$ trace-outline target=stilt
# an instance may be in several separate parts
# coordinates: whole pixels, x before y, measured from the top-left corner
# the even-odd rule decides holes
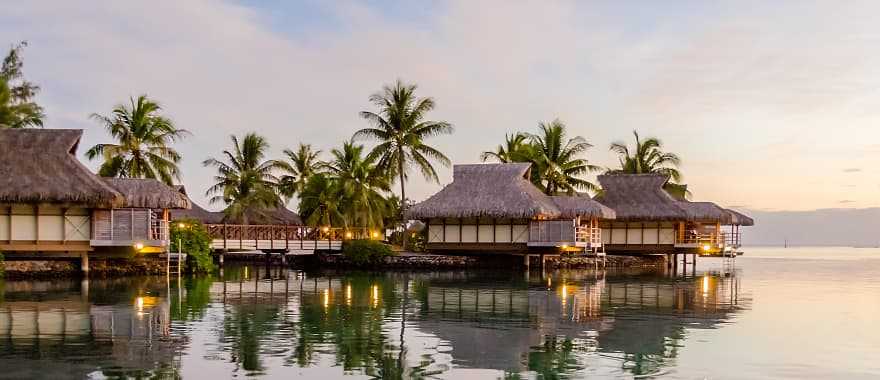
[[[526,254],[522,257],[524,257],[524,261],[523,264],[526,270],[528,270],[530,266],[530,255]]]
[[[89,267],[89,261],[88,252],[83,252],[81,255],[81,269],[83,276],[87,278],[89,275],[90,268]]]
[[[673,275],[677,275],[678,263],[678,254],[673,252],[672,257],[673,258],[672,263]]]
[[[222,268],[224,265],[224,258],[226,251],[225,249],[221,250],[220,249],[219,258],[219,266]]]

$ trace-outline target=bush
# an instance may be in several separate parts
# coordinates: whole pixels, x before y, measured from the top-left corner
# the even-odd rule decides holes
[[[202,223],[193,219],[176,220],[171,227],[171,252],[182,252],[187,254],[187,265],[193,272],[206,273],[212,271],[214,267],[211,253],[210,244],[212,240],[206,229]],[[178,249],[178,242],[182,246]]]
[[[402,246],[404,250],[412,252],[425,252],[426,234],[426,229],[419,232],[408,232],[396,231],[392,232],[389,238],[389,242],[396,245]],[[405,233],[409,234],[406,246],[403,246],[403,235]]]
[[[380,263],[384,257],[396,255],[389,246],[379,241],[369,240],[354,240],[346,242],[341,253],[356,265],[364,265]]]

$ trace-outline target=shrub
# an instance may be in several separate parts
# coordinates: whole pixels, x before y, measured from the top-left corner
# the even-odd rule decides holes
[[[214,267],[211,255],[210,244],[212,240],[206,229],[202,223],[193,219],[176,220],[171,227],[171,252],[182,252],[187,254],[187,266],[194,272],[204,273],[212,271]],[[178,242],[180,242],[181,248],[178,247]]]
[[[354,240],[346,242],[343,248],[342,254],[356,265],[362,265],[375,264],[381,262],[384,257],[396,255],[389,246],[379,241],[369,240]]]
[[[411,232],[395,231],[390,234],[389,241],[393,244],[402,246],[404,250],[412,252],[425,252],[426,234],[426,229],[419,232]],[[403,246],[403,235],[404,233],[409,234],[406,246]]]

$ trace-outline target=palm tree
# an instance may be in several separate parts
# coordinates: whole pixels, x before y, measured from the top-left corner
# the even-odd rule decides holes
[[[642,140],[637,131],[632,131],[635,138],[635,145],[633,151],[623,142],[615,142],[611,144],[610,150],[618,154],[619,158],[620,168],[608,170],[609,173],[639,174],[648,173],[659,173],[669,176],[670,180],[664,187],[674,198],[685,199],[690,195],[686,185],[680,184],[682,176],[678,168],[681,162],[679,157],[673,153],[663,152],[662,143],[657,137],[652,137]]]
[[[339,198],[345,200],[344,212],[348,225],[356,225],[368,227],[382,227],[384,214],[388,209],[386,200],[383,194],[391,191],[388,177],[379,171],[374,164],[375,158],[369,156],[363,157],[363,146],[355,144],[351,141],[346,141],[340,149],[333,149],[331,153],[333,159],[325,165],[332,180],[337,182],[339,193]]]
[[[253,133],[247,133],[241,141],[235,135],[231,136],[233,147],[232,151],[223,150],[226,162],[213,158],[206,159],[202,164],[207,167],[216,167],[218,172],[215,178],[215,184],[207,190],[206,195],[211,196],[210,203],[224,202],[227,206],[224,212],[227,218],[240,221],[244,224],[248,224],[248,215],[252,213],[261,213],[267,209],[281,207],[281,200],[277,190],[277,178],[272,174],[278,164],[272,160],[264,160],[269,145],[263,137]]]
[[[332,180],[326,173],[318,173],[308,178],[302,191],[299,195],[299,202],[298,211],[307,225],[316,226],[342,226],[346,224],[343,212],[344,205],[345,200],[340,199],[339,195],[341,191],[337,182]]]
[[[379,144],[369,154],[369,159],[377,159],[376,167],[390,178],[397,177],[400,184],[402,212],[406,204],[405,184],[411,166],[416,166],[426,179],[439,182],[437,174],[430,160],[438,161],[445,166],[450,165],[450,160],[438,150],[425,144],[424,140],[430,137],[445,134],[451,134],[454,130],[452,125],[444,121],[435,121],[425,120],[427,113],[436,107],[433,98],[419,98],[415,96],[416,85],[406,85],[399,80],[392,86],[385,86],[382,91],[371,96],[369,100],[379,108],[378,113],[363,111],[359,114],[375,127],[358,130],[353,138],[366,138],[378,140]]]
[[[321,151],[313,151],[311,145],[300,143],[296,151],[289,149],[284,149],[283,154],[287,157],[287,161],[278,161],[278,168],[283,173],[279,180],[280,187],[282,194],[288,198],[303,191],[309,177],[321,171],[325,164],[319,158]]]
[[[101,156],[104,161],[99,170],[99,175],[107,177],[147,178],[158,179],[169,185],[173,184],[173,179],[180,180],[180,172],[177,165],[181,159],[180,154],[168,145],[190,134],[186,130],[176,128],[169,119],[159,114],[162,109],[158,103],[149,99],[144,94],[136,99],[131,98],[129,106],[118,104],[109,117],[93,113],[91,117],[103,124],[111,136],[117,141],[113,144],[97,144],[86,152],[86,158],[91,159]]]
[[[593,147],[583,137],[577,136],[566,140],[566,126],[558,118],[549,123],[539,123],[541,133],[537,135],[531,135],[532,152],[531,152],[534,168],[532,181],[548,195],[564,192],[570,195],[575,194],[578,190],[597,191],[598,187],[592,183],[582,178],[583,175],[599,170],[598,166],[589,164],[585,158],[581,158],[588,148]]]
[[[485,162],[492,159],[502,163],[521,162],[528,162],[530,159],[531,146],[528,141],[529,135],[525,133],[518,132],[506,135],[504,145],[498,145],[495,151],[484,151],[481,155],[481,160]]]
[[[45,116],[42,107],[31,100],[39,91],[39,87],[23,79],[21,53],[27,42],[22,42],[9,50],[0,67],[0,128],[11,128],[42,127]]]

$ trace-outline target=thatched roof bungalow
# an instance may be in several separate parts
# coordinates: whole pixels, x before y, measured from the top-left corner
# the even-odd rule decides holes
[[[600,242],[590,240],[590,233],[580,233],[583,229],[598,228],[598,220],[614,219],[614,211],[596,202],[587,196],[548,196],[532,184],[529,179],[531,165],[527,163],[505,163],[501,164],[481,164],[455,165],[453,169],[453,181],[431,197],[411,207],[407,212],[407,218],[424,221],[428,227],[428,248],[435,250],[474,251],[524,251],[531,247],[555,247],[563,249],[581,249],[593,247]]]
[[[712,202],[696,202],[675,199],[663,189],[668,180],[668,176],[661,174],[607,174],[597,177],[603,190],[596,200],[614,210],[617,216],[615,221],[602,224],[606,249],[613,251],[628,251],[698,249],[711,253],[729,248],[739,248],[740,242],[739,226],[753,224],[753,220],[742,214],[723,208]],[[720,226],[730,226],[730,232],[723,232]]]
[[[76,154],[82,135],[82,130],[56,129],[0,129],[0,249],[13,257],[18,253],[52,252],[76,256],[93,251],[98,247],[122,247],[129,251],[133,246],[146,251],[163,249],[168,245],[167,222],[167,209],[188,208],[190,202],[168,186],[152,179],[119,179],[101,178],[90,171],[77,159]]]

